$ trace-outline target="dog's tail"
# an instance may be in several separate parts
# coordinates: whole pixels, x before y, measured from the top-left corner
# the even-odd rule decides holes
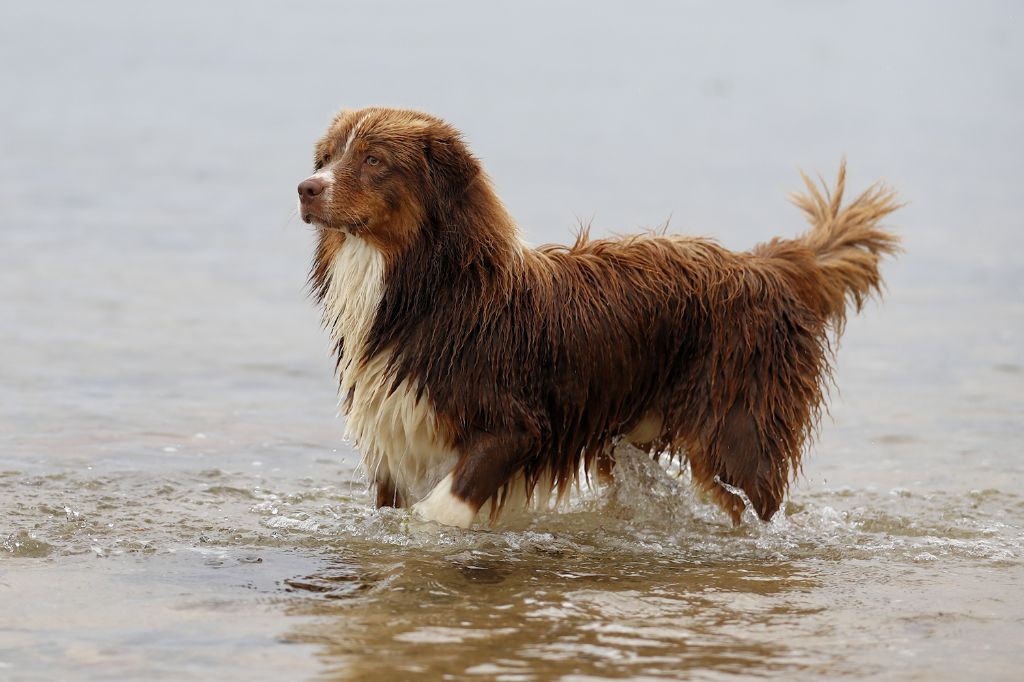
[[[842,207],[846,176],[845,160],[841,163],[835,188],[830,192],[823,180],[820,190],[805,174],[801,173],[808,192],[791,194],[790,200],[803,211],[812,226],[811,230],[795,240],[774,240],[756,250],[761,255],[789,260],[794,266],[801,260],[799,251],[812,253],[820,277],[800,288],[802,297],[832,323],[834,330],[841,331],[845,323],[847,307],[851,306],[858,312],[872,294],[880,294],[883,282],[878,265],[883,256],[896,254],[901,250],[898,236],[878,226],[881,220],[902,205],[893,190],[880,183],[871,186],[851,203]]]

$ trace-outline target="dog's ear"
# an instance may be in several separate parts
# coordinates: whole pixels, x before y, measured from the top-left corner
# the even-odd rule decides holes
[[[452,209],[475,179],[479,171],[479,165],[459,138],[449,135],[439,135],[428,138],[424,145],[424,153],[427,161],[429,181],[436,205],[433,209],[439,214],[443,214]]]

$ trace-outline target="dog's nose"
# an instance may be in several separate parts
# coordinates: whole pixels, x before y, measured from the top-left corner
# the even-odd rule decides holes
[[[317,178],[309,178],[298,184],[298,192],[300,199],[304,200],[311,199],[321,194],[325,188],[325,183]]]

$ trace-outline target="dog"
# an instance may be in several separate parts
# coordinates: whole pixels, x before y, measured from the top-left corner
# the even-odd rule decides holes
[[[844,208],[845,161],[831,193],[803,177],[808,193],[793,196],[812,228],[797,239],[776,238],[738,254],[708,239],[654,233],[595,240],[583,229],[572,246],[527,247],[483,170],[454,127],[434,116],[412,110],[371,108],[338,113],[315,148],[313,174],[298,185],[300,217],[315,227],[317,241],[308,283],[331,339],[347,435],[359,449],[379,506],[409,507],[424,520],[469,528],[487,504],[493,522],[518,489],[528,497],[565,494],[583,476],[605,480],[614,475],[614,446],[624,439],[656,457],[666,455],[688,464],[693,482],[738,523],[744,508],[741,490],[760,519],[769,520],[778,509],[819,421],[831,375],[832,343],[843,331],[848,307],[859,311],[870,296],[881,294],[880,259],[899,250],[898,238],[878,223],[898,207],[895,192],[877,183]]]

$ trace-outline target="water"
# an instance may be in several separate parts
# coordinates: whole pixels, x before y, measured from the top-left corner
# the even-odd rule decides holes
[[[1024,664],[1024,268],[1019,160],[1024,152],[1024,42],[1016,4],[822,3],[648,5],[642,13],[614,5],[389,6],[180,4],[156,9],[114,2],[7,6],[0,10],[0,521],[0,679],[437,679],[727,678],[741,676],[1017,679]],[[464,130],[531,242],[566,241],[578,217],[603,234],[671,221],[674,231],[715,235],[735,249],[803,227],[781,197],[797,187],[796,166],[830,173],[846,153],[855,190],[884,175],[911,202],[894,219],[908,252],[886,268],[890,293],[850,322],[840,353],[831,411],[782,516],[734,528],[679,478],[628,454],[615,488],[579,493],[566,511],[472,532],[425,527],[402,512],[373,512],[353,451],[341,442],[325,336],[301,289],[313,236],[293,214],[294,185],[307,173],[313,141],[338,105],[411,105],[446,116]]]

